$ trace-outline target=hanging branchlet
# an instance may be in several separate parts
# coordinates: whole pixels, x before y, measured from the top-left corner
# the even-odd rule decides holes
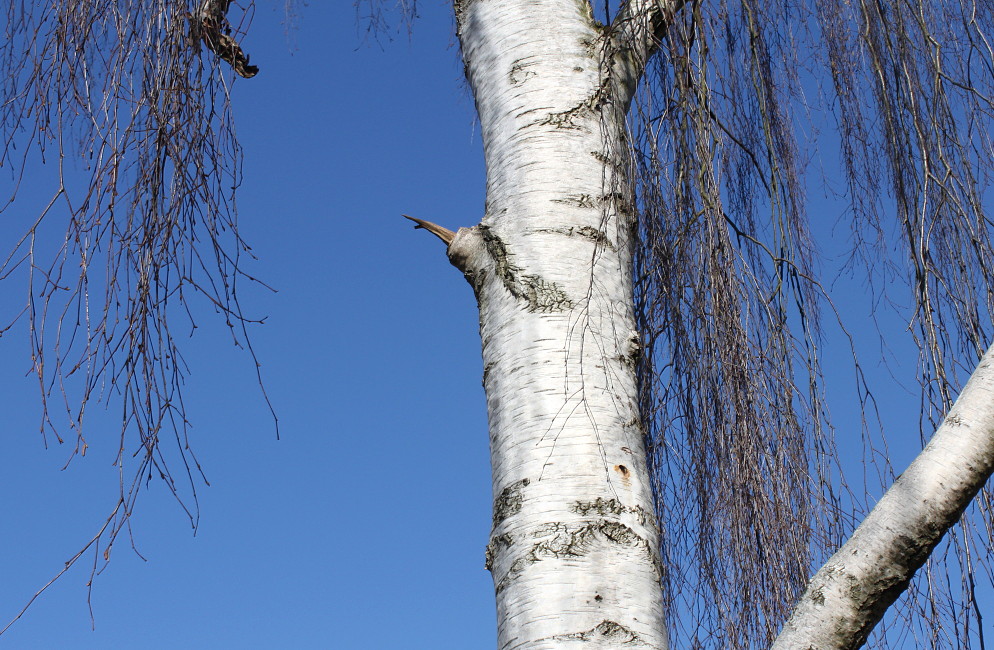
[[[224,83],[221,58],[246,77],[255,72],[233,39],[228,14],[238,3],[189,0],[108,3],[102,0],[68,0],[64,2],[6,2],[6,37],[0,44],[0,166],[13,168],[15,182],[38,153],[54,179],[51,201],[36,218],[24,222],[24,234],[0,260],[0,278],[27,284],[23,320],[30,336],[31,360],[42,398],[41,430],[47,440],[66,441],[80,456],[95,444],[85,416],[94,404],[118,409],[120,428],[115,452],[121,492],[108,520],[88,546],[96,573],[133,514],[141,487],[155,477],[173,493],[195,528],[198,522],[197,486],[206,483],[193,450],[182,389],[188,370],[180,345],[198,325],[193,315],[205,307],[221,316],[235,345],[247,348],[255,361],[247,334],[252,320],[243,313],[238,297],[247,285],[260,284],[243,269],[252,252],[239,233],[234,190],[242,183],[241,151],[231,126],[229,84]],[[5,209],[8,197],[0,198],[0,215],[13,224],[19,215]],[[219,56],[199,56],[200,41]],[[191,22],[196,26],[197,46],[190,46]]]
[[[994,303],[992,221],[983,208],[990,203],[994,153],[989,133],[994,119],[994,18],[974,0],[755,2],[751,0],[705,0],[684,4],[663,33],[652,30],[657,57],[650,60],[631,114],[633,183],[639,210],[636,300],[644,351],[640,365],[641,397],[663,533],[664,581],[674,645],[751,649],[770,643],[810,572],[853,526],[838,513],[857,510],[860,498],[842,481],[823,398],[817,305],[825,300],[806,223],[804,165],[819,129],[837,125],[841,138],[840,155],[853,233],[853,260],[878,292],[912,308],[906,314],[921,350],[921,378],[925,419],[945,414],[962,380],[990,342]],[[980,509],[968,516],[930,563],[945,565],[935,573],[928,567],[893,613],[922,634],[921,647],[980,647],[980,581],[993,575],[988,557],[977,548],[989,542],[991,496],[982,492]],[[864,431],[868,458],[882,458],[880,434]],[[856,364],[856,379],[868,418],[873,419],[871,400]],[[623,7],[654,6],[661,17],[671,4],[644,0]],[[876,466],[883,483],[894,476],[886,462]],[[872,638],[874,647],[892,647],[886,632]]]
[[[644,346],[638,365],[642,413],[662,535],[663,583],[675,645],[750,649],[771,641],[807,579],[807,568],[827,532],[832,496],[827,469],[836,463],[825,420],[816,347],[818,313],[810,243],[789,114],[782,99],[792,91],[778,76],[787,65],[772,63],[783,54],[768,36],[769,22],[787,19],[774,8],[760,18],[750,4],[660,3],[660,15],[679,5],[665,31],[652,30],[655,43],[630,115],[632,152],[630,176],[638,210],[635,301]],[[720,41],[726,34],[746,35],[727,44]]]

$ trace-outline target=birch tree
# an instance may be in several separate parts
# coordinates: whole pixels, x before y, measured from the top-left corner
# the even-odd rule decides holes
[[[899,607],[898,619],[930,632],[923,645],[966,648],[984,644],[977,581],[990,579],[991,512],[984,486],[994,466],[994,418],[988,346],[994,283],[989,219],[983,211],[993,151],[989,135],[994,60],[990,8],[975,2],[676,0],[454,0],[455,29],[480,122],[487,170],[486,209],[458,224],[435,224],[429,214],[411,218],[444,242],[449,261],[464,274],[478,301],[493,472],[493,528],[485,556],[495,584],[499,648],[644,647],[858,647],[951,528],[945,560],[929,566]],[[237,299],[241,253],[231,187],[238,184],[240,155],[227,111],[232,74],[250,79],[258,70],[244,47],[245,5],[214,0],[113,3],[78,0],[62,4],[8,2],[3,163],[15,163],[15,137],[47,153],[91,156],[91,182],[78,199],[64,184],[55,195],[74,215],[55,263],[36,258],[32,228],[0,271],[25,263],[31,268],[28,308],[44,403],[73,375],[82,376],[82,405],[108,380],[124,394],[121,448],[136,434],[143,451],[132,468],[121,455],[121,501],[93,543],[107,552],[125,526],[142,477],[155,467],[175,489],[162,440],[174,434],[186,476],[198,467],[187,450],[180,390],[184,367],[169,325],[192,291],[208,295],[241,341],[246,323]],[[805,134],[835,126],[853,241],[852,265],[884,285],[898,279],[915,306],[908,317],[919,349],[924,421],[949,413],[939,431],[854,534],[848,523],[858,498],[846,491],[824,403],[819,305],[827,305],[805,209],[805,154],[825,142]],[[396,10],[409,21],[417,15],[413,0],[384,5],[368,0],[355,3],[374,23]],[[82,448],[83,407],[69,411]],[[980,362],[954,408],[961,380]],[[981,508],[961,517],[978,492]],[[76,312],[101,314],[90,321],[75,321]]]

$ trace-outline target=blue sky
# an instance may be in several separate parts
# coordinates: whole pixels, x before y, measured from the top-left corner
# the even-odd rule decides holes
[[[49,590],[0,641],[0,648],[492,648],[495,635],[491,580],[482,563],[490,525],[490,477],[475,306],[470,288],[446,259],[443,244],[400,217],[403,212],[454,226],[476,224],[483,208],[484,175],[481,148],[447,9],[443,3],[426,3],[416,33],[365,43],[350,2],[313,3],[304,9],[292,52],[283,33],[281,3],[260,2],[246,47],[262,71],[256,78],[235,82],[236,126],[245,151],[245,181],[239,196],[241,231],[260,260],[249,269],[279,291],[247,291],[243,299],[250,314],[269,318],[251,334],[280,423],[280,441],[254,378],[252,359],[232,346],[222,320],[203,308],[196,335],[182,343],[193,373],[185,387],[195,450],[212,485],[200,489],[201,526],[194,538],[187,519],[161,484],[143,492],[133,527],[143,562],[122,542],[93,590],[96,630],[91,632],[85,586],[90,570],[81,565]],[[5,405],[0,466],[6,542],[0,565],[0,617],[7,621],[97,529],[118,494],[114,461],[116,411],[90,410],[91,451],[61,472],[70,449],[41,446],[37,383],[31,379],[26,330],[16,327],[0,339],[0,387]],[[45,184],[34,169],[17,205],[4,214],[6,237],[24,228],[41,204]],[[23,284],[0,287],[4,317],[24,306]],[[389,612],[389,627],[376,612]]]
[[[245,181],[239,194],[240,230],[259,260],[247,268],[279,291],[249,290],[242,297],[248,315],[268,318],[251,332],[269,394],[279,416],[281,441],[255,381],[251,357],[233,347],[221,320],[204,308],[196,335],[182,344],[192,371],[185,391],[196,453],[212,486],[200,488],[201,522],[197,536],[162,484],[143,492],[133,527],[142,562],[122,539],[109,566],[97,579],[92,598],[96,629],[90,629],[85,562],[62,578],[0,640],[0,648],[272,648],[457,649],[494,647],[493,585],[482,563],[490,525],[490,475],[475,304],[470,288],[446,260],[442,244],[399,217],[403,212],[455,227],[477,223],[483,211],[485,173],[477,130],[446,1],[419,2],[422,16],[410,37],[400,31],[374,42],[365,39],[350,2],[340,0],[304,6],[292,51],[284,35],[280,2],[260,2],[245,48],[262,71],[255,78],[234,83],[236,126],[245,151]],[[0,477],[6,552],[0,556],[0,618],[5,622],[93,535],[117,497],[115,410],[90,412],[91,450],[61,472],[71,449],[41,445],[37,384],[31,379],[26,331],[15,327],[0,339],[0,383],[4,404]],[[903,424],[916,423],[913,375],[902,376],[903,388],[882,371],[884,418]],[[33,171],[19,203],[4,214],[3,237],[23,230],[43,203],[46,177]],[[852,372],[841,347],[825,372],[843,387],[833,415],[842,428],[852,424]],[[0,284],[0,316],[10,317],[24,305],[23,287]],[[815,202],[819,233],[830,250],[838,207]],[[861,318],[860,281],[840,280],[842,307]],[[872,329],[859,325],[872,370],[879,347]],[[901,435],[917,441],[917,426]]]

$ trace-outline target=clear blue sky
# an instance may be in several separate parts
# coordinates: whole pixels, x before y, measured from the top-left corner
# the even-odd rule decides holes
[[[490,475],[475,304],[469,286],[448,263],[441,243],[399,218],[403,212],[455,227],[477,223],[484,207],[484,168],[472,101],[463,81],[448,2],[425,1],[413,34],[365,42],[350,1],[338,0],[304,6],[293,53],[287,48],[279,2],[260,2],[245,48],[262,70],[256,78],[235,82],[236,125],[245,153],[245,181],[239,196],[241,232],[260,260],[248,268],[280,292],[248,291],[242,299],[249,315],[269,318],[251,331],[269,393],[280,419],[280,442],[255,381],[251,357],[233,348],[222,321],[204,308],[196,335],[183,345],[193,372],[185,388],[194,448],[212,486],[200,488],[201,526],[195,538],[183,513],[160,483],[143,492],[133,527],[142,562],[122,538],[108,569],[97,579],[92,601],[96,630],[90,631],[85,563],[61,578],[0,641],[0,647],[23,649],[78,648],[302,648],[463,650],[494,647],[493,586],[482,564],[491,521]],[[0,339],[0,388],[4,405],[0,457],[4,552],[0,557],[0,618],[4,624],[96,530],[117,497],[115,412],[90,412],[91,450],[60,471],[71,449],[42,446],[36,383],[31,379],[26,331],[16,327]],[[22,231],[38,212],[44,178],[32,175],[21,202],[4,214],[3,237]],[[826,373],[843,387],[833,415],[844,426],[851,421],[852,373],[841,346]],[[878,393],[885,410],[914,424],[917,396],[897,387],[884,371]],[[0,317],[15,314],[24,303],[23,286],[0,285]],[[816,203],[820,236],[829,238],[838,208]],[[878,350],[875,332],[857,319],[873,368]],[[898,436],[917,441],[917,428]]]
[[[444,245],[400,217],[403,212],[455,226],[477,223],[483,208],[484,174],[480,142],[446,5],[426,2],[416,33],[364,44],[350,1],[318,2],[304,8],[292,54],[283,33],[281,3],[262,1],[245,46],[262,71],[256,78],[235,82],[236,125],[245,151],[245,181],[239,196],[241,232],[261,261],[249,268],[280,292],[247,291],[247,312],[269,319],[252,333],[270,396],[280,418],[281,441],[257,387],[250,357],[233,348],[222,320],[203,308],[195,337],[183,343],[193,373],[185,388],[195,448],[212,486],[200,489],[202,520],[197,537],[161,483],[144,492],[133,525],[143,563],[122,540],[107,571],[98,578],[92,599],[97,629],[91,633],[84,586],[90,571],[82,565],[46,593],[0,641],[0,648],[484,648],[495,643],[492,583],[482,564],[490,525],[490,477],[475,306],[471,289],[444,256]],[[16,327],[0,340],[0,390],[5,404],[0,456],[5,549],[0,559],[0,616],[5,622],[94,533],[116,498],[114,412],[91,411],[92,450],[61,472],[70,449],[42,447],[36,382],[30,378],[26,330]],[[24,229],[40,205],[28,187],[19,204],[4,214],[4,236]],[[0,288],[0,307],[8,317],[24,306],[23,285]]]

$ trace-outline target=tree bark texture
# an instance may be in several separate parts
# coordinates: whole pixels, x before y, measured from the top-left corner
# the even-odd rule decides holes
[[[631,251],[631,201],[620,175],[628,88],[606,45],[605,31],[593,21],[587,0],[463,0],[455,3],[462,52],[480,116],[487,170],[486,212],[480,225],[459,230],[449,247],[450,260],[465,273],[478,298],[493,469],[493,526],[485,561],[494,579],[498,613],[498,646],[501,650],[587,647],[666,648],[657,535],[637,404],[635,366],[640,348],[632,308]]]
[[[858,648],[864,644],[870,632],[886,610],[906,588],[913,576],[994,472],[994,349],[993,345],[985,355],[942,424],[922,452],[886,493],[845,545],[816,573],[774,645],[774,650],[820,650]]]

